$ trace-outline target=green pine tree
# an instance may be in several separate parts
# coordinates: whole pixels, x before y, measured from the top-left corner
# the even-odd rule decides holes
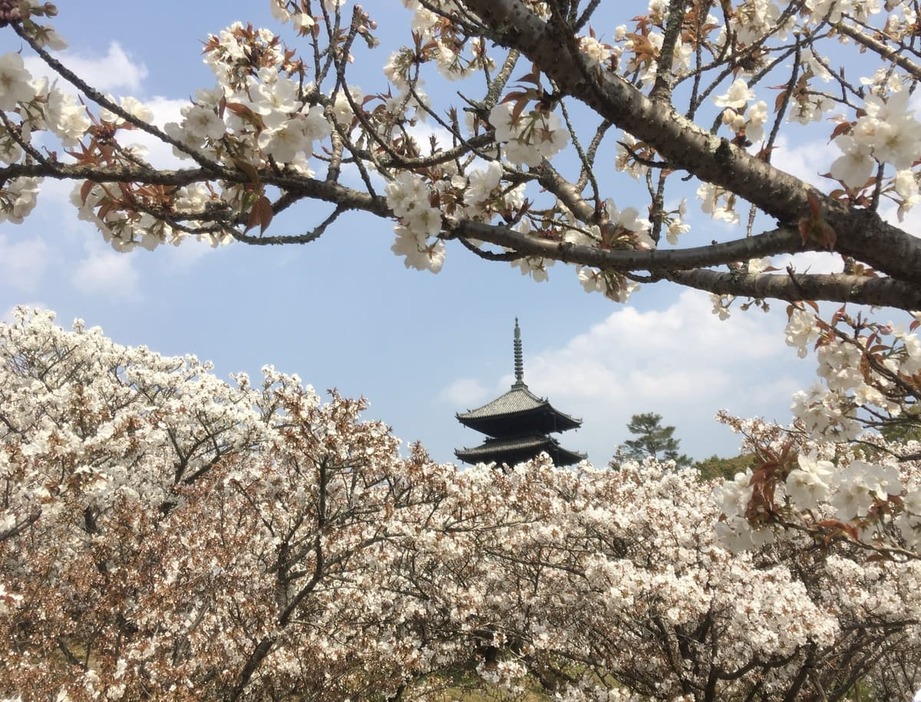
[[[678,467],[688,467],[693,463],[692,459],[686,455],[679,453],[680,441],[673,436],[676,427],[670,426],[662,426],[662,416],[656,413],[640,413],[632,416],[627,426],[628,430],[635,437],[624,442],[618,450],[619,454],[627,458],[642,460],[650,457],[660,460],[673,460]]]

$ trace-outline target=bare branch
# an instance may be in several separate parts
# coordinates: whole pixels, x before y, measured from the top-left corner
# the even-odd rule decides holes
[[[858,43],[876,53],[881,57],[897,65],[909,73],[917,80],[921,80],[921,66],[907,58],[900,50],[890,48],[877,39],[842,21],[835,25],[834,29],[851,38]]]

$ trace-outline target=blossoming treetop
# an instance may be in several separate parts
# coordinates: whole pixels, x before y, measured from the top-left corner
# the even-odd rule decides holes
[[[0,1],[0,26],[14,33],[61,78],[57,81],[33,80],[19,54],[0,55],[0,219],[19,222],[31,212],[43,177],[74,181],[73,202],[117,250],[194,238],[262,244],[307,243],[326,233],[345,212],[358,209],[395,222],[394,250],[413,268],[440,270],[449,240],[489,260],[510,261],[540,280],[553,260],[574,264],[584,288],[623,301],[637,284],[665,280],[708,291],[724,306],[734,297],[847,301],[921,309],[921,241],[880,214],[890,207],[901,217],[918,201],[917,162],[921,153],[921,126],[908,99],[921,71],[914,58],[917,18],[911,3],[873,0],[825,0],[714,2],[707,0],[651,0],[646,13],[612,18],[597,0],[403,0],[414,15],[412,30],[386,60],[387,91],[365,92],[351,80],[351,61],[367,61],[378,48],[376,19],[347,0],[271,0],[273,15],[295,35],[289,45],[276,33],[238,23],[209,38],[204,51],[217,83],[196,93],[179,122],[156,126],[151,111],[133,98],[104,96],[54,57],[62,42],[49,22],[58,10],[50,3]],[[838,156],[817,188],[771,165],[781,138],[795,139],[797,127],[824,123]],[[306,200],[329,205],[307,232],[269,232],[273,216]],[[130,138],[138,129],[169,145],[188,167],[166,170],[149,163]],[[689,230],[684,199],[690,181],[702,211],[737,226],[731,235]],[[796,254],[824,250],[838,262],[836,273],[813,273],[797,261]],[[459,87],[451,101],[425,94],[422,82],[434,69]],[[644,200],[615,202],[610,193],[633,177]],[[415,127],[425,119],[437,135],[424,141]],[[794,255],[781,271],[767,258]]]

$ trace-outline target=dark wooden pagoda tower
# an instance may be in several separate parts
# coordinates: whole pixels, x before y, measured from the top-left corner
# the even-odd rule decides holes
[[[582,421],[556,410],[546,399],[535,396],[523,381],[523,362],[520,329],[516,317],[514,332],[514,350],[515,380],[510,391],[481,407],[455,416],[462,424],[488,436],[480,446],[455,450],[455,454],[461,461],[471,464],[492,462],[512,466],[535,457],[545,451],[557,466],[568,466],[585,459],[586,455],[565,449],[550,434],[578,428]]]

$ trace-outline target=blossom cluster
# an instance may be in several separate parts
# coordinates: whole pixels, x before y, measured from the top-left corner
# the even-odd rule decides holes
[[[405,257],[406,266],[436,272],[441,268],[444,258],[444,244],[438,240],[428,244],[429,238],[434,238],[441,230],[441,212],[431,205],[429,188],[423,179],[410,173],[403,172],[397,175],[386,187],[387,202],[396,217],[400,218],[402,226],[396,228],[397,237],[393,247],[394,252]]]
[[[849,128],[848,132],[836,137],[834,144],[844,153],[831,165],[830,174],[851,188],[861,188],[867,184],[879,164],[888,164],[900,172],[907,172],[921,156],[921,123],[915,117],[909,104],[910,94],[906,89],[893,93],[886,98],[876,94],[867,95],[861,115]]]
[[[497,141],[506,145],[506,157],[512,165],[525,165],[533,168],[560,152],[569,143],[569,133],[555,113],[539,110],[519,111],[514,103],[506,102],[495,106],[490,113],[489,119],[494,129]]]
[[[754,470],[743,473],[715,490],[724,518],[723,535],[738,549],[769,542],[778,534],[788,537],[801,530],[861,542],[913,559],[921,549],[921,474],[916,463],[918,442],[915,418],[921,367],[921,345],[915,335],[887,324],[870,323],[838,311],[831,322],[823,322],[811,308],[790,306],[786,341],[804,356],[811,345],[815,347],[818,381],[808,390],[793,395],[794,424],[785,431],[756,422],[729,422],[746,437],[747,446],[759,458]]]
[[[308,176],[313,173],[309,163],[315,143],[330,137],[333,128],[315,88],[291,75],[302,68],[290,58],[278,37],[266,29],[256,30],[238,23],[211,38],[204,53],[219,83],[217,89],[199,90],[191,104],[182,109],[182,121],[165,124],[160,139],[171,142],[175,156],[235,169],[246,163],[255,171],[269,166]],[[18,53],[0,56],[0,82],[10,87],[0,100],[0,109],[18,114],[16,129],[0,132],[0,155],[7,164],[25,159],[34,133],[49,130],[68,150],[80,145],[78,163],[110,167],[143,165],[144,152],[131,144],[123,146],[114,141],[120,132],[128,132],[154,120],[150,109],[131,97],[100,105],[95,116],[77,97],[45,79],[33,80]],[[151,249],[164,242],[176,242],[198,229],[200,212],[224,208],[243,216],[265,189],[256,180],[246,184],[225,183],[219,190],[200,182],[177,188],[130,187],[90,182],[76,186],[72,198],[82,218],[94,222],[117,250],[129,250],[137,246]],[[36,180],[24,178],[15,180],[0,193],[0,217],[20,223],[35,204]],[[204,226],[214,244],[226,240],[223,232]]]

